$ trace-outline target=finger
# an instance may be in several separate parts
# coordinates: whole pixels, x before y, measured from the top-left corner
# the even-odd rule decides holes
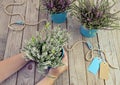
[[[67,59],[67,53],[68,52],[64,51],[64,58]]]
[[[65,65],[68,65],[68,60],[67,53],[68,52],[64,51],[64,57],[62,61]]]
[[[62,60],[63,62],[67,60],[67,55],[68,54],[64,53],[64,56]]]

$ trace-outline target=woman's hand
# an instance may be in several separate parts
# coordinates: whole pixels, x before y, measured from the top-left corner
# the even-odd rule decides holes
[[[49,75],[44,78],[38,83],[35,85],[53,85],[55,81],[62,73],[68,69],[68,60],[67,53],[65,51],[63,59],[62,60],[62,61],[64,65],[56,68],[51,68],[48,73],[48,74]],[[49,76],[49,77],[48,78],[48,76]],[[50,76],[51,76],[51,77],[50,78]],[[54,77],[54,78],[53,79],[53,77]]]
[[[68,57],[66,52],[64,50],[64,56],[62,60],[62,61],[64,65],[62,66],[60,66],[56,68],[51,68],[49,71],[48,75],[49,75],[53,76],[58,77],[64,72],[68,69]]]

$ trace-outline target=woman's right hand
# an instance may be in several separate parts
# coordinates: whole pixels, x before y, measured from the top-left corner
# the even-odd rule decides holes
[[[49,71],[48,75],[49,75],[53,76],[58,77],[64,72],[68,69],[68,57],[66,52],[64,50],[64,56],[62,60],[62,61],[64,65],[62,66],[60,66],[56,68],[51,68]]]

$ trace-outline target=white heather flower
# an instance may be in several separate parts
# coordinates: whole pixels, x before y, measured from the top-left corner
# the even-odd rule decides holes
[[[45,34],[46,38],[45,36],[44,39],[42,33],[37,34],[37,36],[36,37],[32,37],[32,39],[26,43],[26,45],[23,50],[26,54],[26,58],[34,61],[37,62],[39,72],[40,71],[44,71],[44,70],[49,68],[47,67],[55,68],[55,67],[63,65],[62,62],[62,57],[61,57],[63,46],[67,43],[69,35],[68,37],[68,34],[66,30],[61,30],[61,28],[57,27],[55,29],[45,28],[44,29],[46,33],[45,32],[46,36]]]

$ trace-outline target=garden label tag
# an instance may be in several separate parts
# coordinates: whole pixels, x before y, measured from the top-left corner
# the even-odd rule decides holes
[[[15,23],[15,24],[22,25],[24,25],[24,22],[22,21],[18,21],[16,22]]]
[[[94,48],[93,47],[92,44],[88,41],[86,43],[88,47],[90,50]]]
[[[89,71],[95,75],[96,75],[100,67],[100,63],[102,62],[102,59],[98,57],[95,57],[92,61],[88,68],[88,72]]]
[[[109,67],[108,63],[104,62],[103,61],[100,65],[100,78],[103,79],[107,80],[109,75]]]

